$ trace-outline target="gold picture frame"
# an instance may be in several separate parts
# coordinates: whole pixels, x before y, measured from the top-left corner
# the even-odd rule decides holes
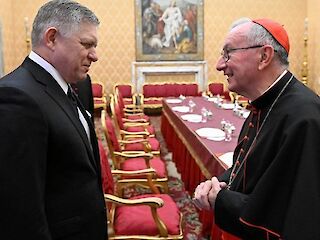
[[[194,61],[203,60],[204,39],[203,28],[203,22],[204,0],[136,0],[135,9],[135,23],[136,45],[136,61]]]

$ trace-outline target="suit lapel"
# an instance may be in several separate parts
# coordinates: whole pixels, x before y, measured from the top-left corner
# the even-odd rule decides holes
[[[28,58],[26,58],[22,65],[24,68],[28,69],[38,82],[44,86],[47,93],[65,113],[73,124],[80,136],[86,147],[91,162],[97,171],[97,160],[95,160],[96,156],[93,152],[89,141],[86,133],[79,119],[74,112],[73,107],[65,94],[62,89],[53,77],[45,70],[39,65]],[[93,140],[96,141],[95,134],[92,134],[92,127],[86,117],[85,117],[87,121],[89,125],[90,131],[90,135],[94,135]],[[86,116],[88,114],[83,115]]]
[[[77,103],[79,108],[87,123],[89,127],[90,133],[90,137],[92,149],[94,155],[95,163],[95,168],[96,166],[99,170],[100,168],[100,159],[99,155],[98,144],[96,138],[95,130],[91,120],[81,102],[77,95],[76,97]]]

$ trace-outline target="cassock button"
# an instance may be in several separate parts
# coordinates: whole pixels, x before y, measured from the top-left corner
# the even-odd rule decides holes
[[[244,136],[244,139],[245,141],[250,139],[249,138],[248,136]]]
[[[240,164],[239,160],[236,161],[236,166],[239,166]]]
[[[255,125],[251,122],[249,122],[249,127],[253,128],[254,126]]]
[[[244,149],[242,147],[240,150],[240,153],[244,153]]]
[[[235,173],[232,173],[232,174],[233,179],[236,175]]]

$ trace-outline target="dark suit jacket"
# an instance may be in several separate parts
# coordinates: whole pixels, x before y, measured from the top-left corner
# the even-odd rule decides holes
[[[0,225],[1,239],[19,240],[23,239],[44,240],[50,239],[79,240],[106,240],[106,216],[100,174],[99,155],[96,137],[90,121],[87,116],[87,121],[91,129],[91,145],[89,142],[85,132],[72,107],[66,95],[56,81],[41,67],[27,57],[22,65],[14,71],[0,80]]]
[[[94,103],[92,90],[92,86],[91,79],[89,75],[86,76],[88,77],[84,80],[80,81],[75,84],[72,84],[72,86],[74,90],[77,94],[83,106],[91,115],[91,118],[93,122],[94,112]]]

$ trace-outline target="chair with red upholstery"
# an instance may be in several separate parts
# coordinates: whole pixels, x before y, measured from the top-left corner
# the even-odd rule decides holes
[[[114,87],[114,93],[120,92],[119,93],[121,94],[123,105],[124,103],[124,107],[129,108],[135,108],[137,103],[136,94],[133,93],[133,88],[131,84],[116,84]]]
[[[165,88],[161,86],[163,86],[164,85],[152,84],[144,84],[143,87],[143,93],[138,96],[140,96],[141,106],[144,108],[158,108],[162,107],[162,99],[166,94]]]
[[[108,178],[106,189],[108,189],[107,194],[104,195],[106,203],[108,207],[107,221],[108,223],[108,239],[152,239],[156,240],[171,239],[183,239],[182,221],[183,217],[177,205],[169,195],[154,192],[150,194],[145,194],[125,199],[115,195],[113,191],[116,185],[113,180],[113,176]],[[131,176],[132,172],[128,171],[119,171],[111,170],[109,163],[102,166],[102,170],[109,176],[115,173],[118,175],[123,175],[125,179],[125,175]],[[99,148],[102,157],[107,158],[101,143]],[[149,187],[151,190],[155,189],[152,182],[149,182]]]
[[[208,88],[208,92],[209,90],[208,94],[211,96],[220,95],[221,97],[224,93],[224,84],[222,83],[218,83],[212,82],[214,83],[209,83]]]
[[[142,149],[136,150],[132,150],[124,147],[124,144],[129,144],[134,141],[128,141],[118,140],[111,118],[105,114],[105,111],[102,111],[101,116],[101,121],[105,136],[108,144],[109,150],[110,155],[114,165],[115,169],[130,171],[134,171],[152,168],[154,171],[154,175],[152,179],[149,179],[145,176],[140,177],[134,176],[135,181],[130,184],[139,185],[144,187],[148,186],[148,182],[151,181],[155,184],[154,185],[164,190],[164,192],[168,192],[167,180],[167,173],[166,166],[163,160],[158,156],[154,156],[149,153],[148,158],[141,157],[147,152],[150,152],[151,148],[150,143],[147,139],[141,139],[137,142],[142,145]],[[129,185],[127,183],[119,186],[119,192],[121,192],[125,185]]]
[[[101,82],[92,82],[92,91],[94,102],[94,109],[105,109],[107,101],[106,100],[104,84]]]
[[[148,116],[143,113],[143,109],[137,106],[129,108],[125,106],[125,105],[121,92],[116,89],[114,94],[110,94],[110,99],[111,97],[114,102],[114,103],[118,105],[120,110],[121,110],[121,114],[123,119],[123,121],[132,122],[149,122],[150,120]]]
[[[99,153],[100,157],[101,173],[101,178],[103,190],[104,193],[114,194],[114,184],[110,184],[108,183],[113,182],[113,178],[108,160],[107,156],[108,154],[106,150],[104,148],[101,140],[98,140]]]
[[[179,97],[180,95],[187,96],[198,96],[200,95],[198,89],[198,84],[194,83],[162,83],[156,84],[152,83],[154,84],[144,84],[143,87],[143,92],[144,93],[140,94],[141,104],[145,110],[145,108],[161,108],[162,106],[162,100],[163,98],[172,97]]]
[[[234,102],[234,93],[227,90],[226,91],[225,90],[221,96],[224,100],[231,102]]]
[[[144,132],[149,133],[151,137],[152,135],[154,138],[155,132],[155,131],[154,127],[147,122],[138,122],[140,121],[135,122],[125,121],[123,117],[122,116],[122,112],[119,105],[114,103],[116,102],[114,100],[111,96],[110,101],[110,107],[113,118],[114,118],[116,127],[120,129],[121,130],[129,132]]]
[[[167,194],[146,194],[133,197],[129,199],[125,199],[109,194],[105,194],[105,200],[107,204],[110,203],[108,218],[108,239],[151,239],[155,240],[176,239],[183,239],[182,221],[183,217],[177,205],[171,197]]]
[[[111,120],[114,133],[119,143],[121,143],[121,149],[127,151],[146,151],[150,152],[155,155],[160,155],[160,143],[154,136],[149,134],[149,132],[145,131],[127,132],[129,131],[122,130],[118,127],[117,122],[112,116],[112,119],[107,115],[105,111],[101,111],[101,121],[103,125],[105,120],[110,121]]]

